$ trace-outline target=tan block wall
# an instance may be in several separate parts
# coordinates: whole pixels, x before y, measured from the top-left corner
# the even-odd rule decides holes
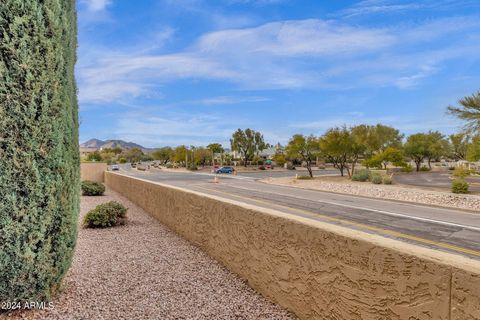
[[[231,270],[247,280],[250,285],[265,296],[290,310],[303,319],[352,320],[387,319],[391,320],[412,319],[422,320],[427,319],[441,320],[480,319],[479,308],[480,284],[478,263],[468,259],[421,248],[385,238],[275,211],[224,200],[113,173],[106,172],[106,185],[125,196],[172,229],[204,250]],[[465,268],[458,266],[465,261]]]
[[[99,182],[104,182],[104,173],[107,169],[107,164],[105,163],[81,163],[81,181],[88,180]]]

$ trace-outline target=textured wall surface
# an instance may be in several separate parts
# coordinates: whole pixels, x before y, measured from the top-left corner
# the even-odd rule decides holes
[[[105,163],[81,163],[81,181],[87,180],[99,182],[104,182],[104,173],[107,169],[107,164]]]
[[[161,222],[200,247],[231,270],[247,280],[251,286],[269,298],[292,311],[302,319],[353,320],[381,319],[398,320],[403,319],[414,320],[433,319],[437,320],[464,319],[480,319],[479,308],[480,287],[479,282],[480,267],[473,261],[459,257],[455,259],[457,266],[445,262],[439,263],[440,258],[434,255],[431,259],[424,253],[432,250],[419,249],[423,254],[414,254],[415,247],[380,237],[270,210],[219,199],[112,173],[106,172],[106,186],[122,194],[154,216]],[[458,268],[458,262],[463,259],[469,263],[468,268]]]
[[[452,320],[475,320],[480,319],[480,273],[475,274],[464,270],[454,269],[452,279]]]

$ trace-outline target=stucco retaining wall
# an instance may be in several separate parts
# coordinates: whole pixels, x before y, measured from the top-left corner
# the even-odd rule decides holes
[[[107,164],[105,163],[81,163],[81,179],[82,181],[87,180],[99,182],[104,182],[104,173],[107,169]]]
[[[386,319],[392,320],[409,319],[460,320],[480,319],[480,267],[477,261],[450,254],[410,245],[382,237],[280,212],[155,183],[106,171],[106,185],[134,202],[166,225],[204,250],[231,270],[247,280],[250,285],[267,297],[292,311],[303,319],[351,320]]]

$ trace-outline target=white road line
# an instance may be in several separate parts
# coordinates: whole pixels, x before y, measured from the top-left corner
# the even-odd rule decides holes
[[[244,180],[255,181],[256,178],[243,176],[226,175],[210,173],[195,173],[193,174],[207,176],[212,176],[212,177],[216,176],[220,178],[236,179],[240,180]]]
[[[304,199],[296,197],[290,195],[286,195],[298,199],[313,201],[333,205],[344,207],[352,209],[356,209],[375,212],[391,216],[406,218],[413,220],[428,222],[449,226],[453,226],[475,231],[480,231],[480,227],[477,227],[460,224],[445,221],[419,217],[398,213],[381,210],[369,208],[355,206],[353,205],[349,205],[341,203],[322,200],[318,200]],[[251,191],[255,191],[250,189],[235,186],[235,188]],[[281,194],[275,194],[278,195],[283,195]]]
[[[480,214],[466,211],[452,207],[446,207],[438,206],[430,207],[426,204],[421,204],[413,202],[404,201],[398,200],[388,200],[383,199],[357,195],[335,192],[331,192],[324,190],[316,189],[300,188],[296,189],[303,190],[308,192],[317,193],[330,194],[341,197],[351,197],[371,201],[389,203],[394,203],[400,206],[406,206],[410,207],[423,208],[427,207],[444,211],[449,210],[453,210],[460,211],[464,215],[469,215],[477,217],[475,218],[480,218]],[[289,188],[289,186],[272,184],[271,185],[279,187],[284,187]]]
[[[370,208],[360,207],[341,203],[322,200],[315,200],[298,198],[291,195],[286,195],[297,199],[313,201],[352,209],[356,209],[374,212],[379,213],[386,215],[404,218],[420,221],[434,223],[442,225],[458,227],[465,229],[476,231],[480,231],[480,227],[477,227],[454,223],[445,221],[419,217],[393,212],[381,210]],[[249,177],[229,176],[222,176],[224,177],[232,179],[247,180],[251,181],[254,179]],[[207,173],[196,173],[194,174],[209,176],[215,176],[215,174]],[[250,189],[244,188],[237,186],[233,187],[249,191],[257,191]],[[129,172],[126,169],[125,172]],[[283,195],[281,194],[275,194],[278,195]],[[419,205],[415,207],[420,207]]]

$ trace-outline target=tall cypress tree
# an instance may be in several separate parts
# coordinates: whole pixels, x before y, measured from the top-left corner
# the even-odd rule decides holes
[[[79,208],[79,160],[78,137],[78,111],[74,73],[74,66],[76,59],[76,23],[75,0],[0,0],[0,301],[47,301],[55,293],[71,263],[77,232],[76,227]]]

